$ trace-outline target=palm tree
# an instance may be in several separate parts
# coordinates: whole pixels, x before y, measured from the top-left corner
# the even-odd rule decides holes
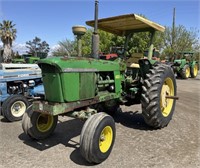
[[[15,27],[15,24],[11,23],[13,22],[8,20],[3,20],[2,24],[1,22],[0,25],[0,36],[1,40],[3,43],[3,50],[4,48],[3,57],[3,62],[7,62],[11,61],[12,57],[12,49],[11,49],[13,41],[16,39],[16,35],[17,31],[14,27]]]

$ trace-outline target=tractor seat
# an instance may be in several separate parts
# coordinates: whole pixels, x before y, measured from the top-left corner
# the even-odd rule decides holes
[[[135,63],[132,63],[132,65],[131,63],[129,67],[132,68],[140,68],[139,64]]]
[[[139,63],[138,65],[138,61],[142,58],[143,58],[143,54],[141,53],[133,53],[131,56],[126,62],[127,67],[134,68],[140,68]]]

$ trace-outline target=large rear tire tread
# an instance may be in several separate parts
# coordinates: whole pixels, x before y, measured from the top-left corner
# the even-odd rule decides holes
[[[115,125],[114,121],[112,117],[105,113],[100,112],[91,116],[85,123],[82,129],[80,139],[80,151],[82,155],[88,162],[97,164],[102,162],[107,159],[111,152],[113,145],[114,145],[115,135],[116,134]],[[112,135],[112,140],[111,144],[108,149],[105,153],[101,152],[101,151],[99,147],[99,140],[102,130],[107,126],[109,126],[112,130],[113,134]]]
[[[161,94],[161,90],[164,83],[165,79],[169,78],[173,81],[174,89],[174,95],[176,95],[176,83],[174,74],[172,70],[169,66],[163,64],[159,64],[159,65],[153,67],[147,75],[147,77],[144,81],[142,88],[141,102],[142,108],[142,112],[145,122],[150,126],[154,128],[162,128],[166,126],[167,126],[171,119],[174,112],[175,106],[175,100],[173,101],[173,105],[169,114],[167,117],[164,117],[161,110],[160,104]]]
[[[18,121],[22,119],[23,115],[25,112],[30,103],[28,102],[27,98],[22,95],[13,95],[9,96],[3,103],[2,108],[2,114],[5,118],[6,119],[11,122]],[[17,102],[21,102],[21,105],[22,103],[25,107],[23,108],[25,108],[24,112],[20,112],[20,113],[19,117],[18,115],[15,116],[12,112],[12,106]]]

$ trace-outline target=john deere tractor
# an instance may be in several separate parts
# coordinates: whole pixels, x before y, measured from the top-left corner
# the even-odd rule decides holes
[[[23,117],[22,126],[25,133],[34,139],[45,139],[53,133],[57,124],[59,115],[67,115],[83,119],[87,119],[82,129],[80,137],[80,151],[82,155],[88,162],[97,163],[103,162],[110,154],[113,147],[116,135],[115,124],[112,115],[116,112],[120,105],[125,105],[129,106],[140,103],[142,107],[142,113],[147,124],[152,128],[159,129],[167,126],[172,118],[175,108],[176,98],[177,100],[176,91],[177,91],[175,77],[171,67],[159,63],[151,59],[153,48],[152,39],[156,31],[165,31],[164,27],[157,24],[135,14],[131,14],[106,18],[97,20],[98,1],[95,1],[95,20],[85,22],[88,25],[94,27],[94,31],[92,39],[92,58],[74,57],[57,57],[40,60],[38,63],[42,71],[45,94],[45,99],[33,102]],[[124,50],[126,51],[128,42],[134,33],[148,31],[152,33],[150,44],[148,58],[135,60],[130,61],[125,53],[113,61],[109,60],[103,60],[98,58],[99,52],[98,46],[99,42],[99,38],[97,28],[117,35],[126,37],[126,41],[124,45]],[[77,28],[77,33],[83,34],[85,30],[81,27]]]
[[[37,52],[37,56],[33,56],[32,54],[24,54],[20,56],[13,59],[12,58],[12,63],[23,63],[34,64],[38,62],[39,60],[47,57],[47,53],[41,52]]]
[[[188,79],[190,77],[195,79],[198,74],[199,66],[197,65],[199,65],[197,61],[195,61],[194,56],[195,53],[190,51],[186,51],[178,53],[175,57],[174,63],[173,63],[172,67],[175,73],[177,73],[177,76],[183,79]]]

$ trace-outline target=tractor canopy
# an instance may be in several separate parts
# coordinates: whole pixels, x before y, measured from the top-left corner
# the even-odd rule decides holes
[[[148,59],[151,60],[154,46],[153,48],[153,39],[156,31],[164,32],[166,28],[156,23],[142,17],[135,14],[125,14],[127,15],[123,15],[106,18],[100,19],[98,19],[98,28],[104,31],[120,36],[125,36],[126,38],[124,46],[124,49],[127,50],[128,41],[129,41],[133,33],[142,32],[150,32],[151,34],[150,43],[149,41]],[[95,20],[91,20],[93,21],[86,21],[86,24],[93,27],[95,26]],[[123,55],[126,56],[125,52],[124,51]]]
[[[159,31],[164,32],[165,30],[166,29],[162,26],[156,23],[142,17],[135,14],[125,14],[127,15],[123,15],[106,18],[100,19],[98,21],[98,28],[107,32],[118,35],[119,36],[125,36],[131,33],[137,32],[154,31]],[[94,27],[95,21],[93,20],[91,21],[86,21],[86,24],[90,26]]]

